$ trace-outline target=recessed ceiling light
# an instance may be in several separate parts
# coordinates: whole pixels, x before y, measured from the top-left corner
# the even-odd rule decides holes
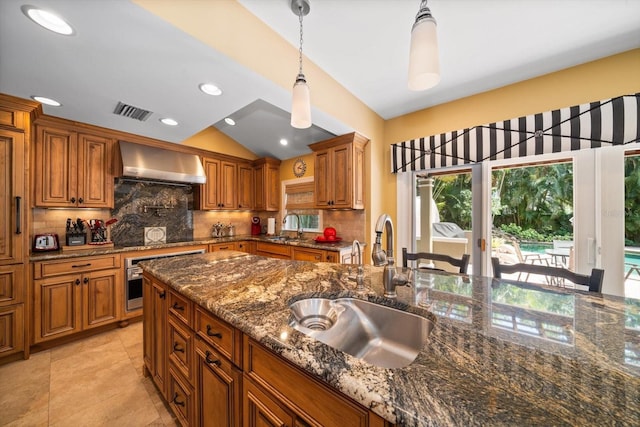
[[[228,117],[224,119],[225,123],[226,123],[231,126],[234,126],[236,123],[232,118]]]
[[[24,5],[20,8],[26,16],[36,23],[45,28],[56,33],[64,35],[70,35],[74,34],[74,30],[64,19],[52,12],[34,7],[29,5]]]
[[[283,138],[283,139],[280,140],[280,144],[284,146],[288,145],[288,141],[287,140]]]
[[[204,83],[199,85],[199,87],[201,91],[209,95],[216,96],[218,96],[222,94],[222,90],[220,88],[213,84],[209,83]]]
[[[61,106],[61,103],[53,99],[48,98],[40,96],[32,96],[32,100],[33,99],[43,104],[49,105],[52,106]]]
[[[175,120],[170,118],[163,118],[159,120],[163,123],[163,124],[171,126],[177,126],[178,124],[179,123]]]

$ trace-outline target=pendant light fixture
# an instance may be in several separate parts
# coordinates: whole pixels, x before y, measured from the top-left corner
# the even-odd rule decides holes
[[[428,89],[438,84],[440,80],[440,71],[436,21],[431,14],[430,10],[427,6],[427,0],[421,0],[420,8],[412,28],[411,35],[408,81],[408,87],[410,90],[419,91]]]
[[[304,75],[302,69],[303,24],[303,17],[309,13],[310,7],[308,0],[291,0],[291,11],[299,17],[300,33],[299,58],[299,70],[293,87],[292,96],[291,126],[295,128],[304,129],[311,126],[310,92]]]

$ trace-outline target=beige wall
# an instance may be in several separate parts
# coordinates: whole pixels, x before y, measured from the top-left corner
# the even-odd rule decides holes
[[[253,160],[258,159],[257,155],[225,134],[214,127],[211,126],[181,142],[184,145],[189,146],[210,151],[229,155],[246,159]]]
[[[501,120],[509,119],[626,94],[640,93],[640,48],[630,51],[486,92],[389,120],[385,124],[385,143],[389,144]]]

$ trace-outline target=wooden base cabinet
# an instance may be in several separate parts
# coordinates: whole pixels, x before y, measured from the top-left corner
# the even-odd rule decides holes
[[[230,361],[200,338],[197,338],[195,347],[196,359],[196,369],[197,425],[209,427],[241,427],[242,380],[242,373],[240,369],[233,365]]]
[[[143,356],[145,368],[152,378],[163,397],[167,400],[167,389],[166,385],[168,358],[168,353],[166,349],[166,342],[168,342],[167,331],[167,318],[168,314],[167,305],[167,289],[166,285],[144,274],[143,279]]]
[[[118,313],[120,270],[108,270],[75,275],[66,275],[34,281],[34,342],[37,343],[52,339],[61,337],[117,321],[119,318]]]
[[[33,343],[39,343],[120,321],[124,294],[119,254],[102,256],[35,262],[33,268]]]
[[[330,388],[245,335],[240,331],[194,303],[145,272],[143,280],[144,292],[144,364],[181,426],[232,427],[259,427],[276,426],[296,427],[315,426],[384,427],[390,425],[381,418],[355,402]]]
[[[0,307],[0,357],[8,356],[24,351],[24,304],[17,304],[4,307]]]

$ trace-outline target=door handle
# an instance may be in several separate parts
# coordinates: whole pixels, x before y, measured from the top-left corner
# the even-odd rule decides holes
[[[20,195],[15,197],[16,207],[16,234],[21,234],[21,199]]]

